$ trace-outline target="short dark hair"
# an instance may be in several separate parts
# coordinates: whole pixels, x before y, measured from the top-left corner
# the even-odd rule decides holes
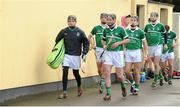
[[[105,18],[103,17],[107,18],[108,14],[106,13],[101,13],[100,16],[100,18]]]
[[[112,18],[114,21],[116,19],[116,15],[113,13],[109,14],[108,13],[108,17]]]
[[[130,13],[129,15],[125,16],[125,18],[131,18],[131,17]]]
[[[157,12],[152,12],[151,11],[150,16],[155,15],[157,18],[159,16]]]
[[[131,16],[131,18],[136,19],[138,22],[139,18],[138,16],[137,16]]]
[[[69,15],[67,19],[67,21],[72,20],[76,21],[77,19],[75,15]]]

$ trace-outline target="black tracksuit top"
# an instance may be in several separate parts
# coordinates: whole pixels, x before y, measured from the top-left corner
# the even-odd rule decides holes
[[[68,28],[70,27],[66,27],[66,28],[61,30],[57,36],[55,41],[56,43],[57,44],[60,40],[64,38],[65,50],[65,54],[79,56],[80,56],[82,51],[83,54],[87,54],[89,50],[89,42],[85,34],[80,28],[76,27],[73,29]],[[83,51],[82,49],[83,47]]]

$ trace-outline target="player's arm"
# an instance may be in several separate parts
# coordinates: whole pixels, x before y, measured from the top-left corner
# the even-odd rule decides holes
[[[168,39],[167,34],[167,32],[163,24],[162,27],[162,32],[161,30],[162,34],[162,35],[164,39],[164,48],[167,49],[168,48],[167,43]]]
[[[143,40],[142,38],[143,48],[143,54],[146,59],[148,56],[148,47],[147,42],[145,37]]]
[[[119,45],[123,45],[129,42],[130,41],[128,35],[124,29],[123,29],[121,33],[123,40],[124,41],[120,41],[119,44]]]
[[[146,59],[148,56],[148,47],[147,42],[144,31],[143,30],[140,34],[140,37],[142,41],[143,47],[143,54]]]
[[[88,39],[83,31],[81,33],[81,39],[83,47],[83,52],[82,50],[83,55],[86,55],[88,53],[89,49],[89,44],[90,46]]]
[[[179,39],[177,35],[175,34],[174,33],[175,37],[173,43],[173,48],[174,48],[178,45],[178,41]]]
[[[122,39],[124,40],[114,43],[113,45],[112,43],[112,48],[115,48],[119,46],[119,45],[123,45],[129,42],[130,41],[128,36],[125,30],[123,29],[121,33]]]
[[[103,34],[103,36],[101,40],[102,45],[105,50],[107,48],[106,41],[106,31],[104,29]]]
[[[62,29],[58,34],[55,40],[55,43],[54,48],[58,43],[58,42],[62,40],[64,37],[64,31],[66,30]],[[53,51],[53,50],[52,49],[52,51]]]

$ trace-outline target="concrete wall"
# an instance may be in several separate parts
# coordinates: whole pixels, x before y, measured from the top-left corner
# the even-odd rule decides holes
[[[40,84],[53,82],[61,80],[62,73],[61,69],[53,70],[47,66],[46,61],[48,54],[53,47],[55,38],[59,31],[66,26],[66,19],[68,15],[73,14],[77,16],[78,26],[83,29],[86,33],[88,35],[93,26],[97,25],[99,22],[99,14],[102,12],[109,12],[117,14],[118,18],[125,14],[131,14],[131,0],[68,0],[0,0],[0,60],[0,90],[8,89],[13,88]],[[88,53],[87,66],[88,71],[84,74],[80,74],[85,77],[97,75],[97,71],[95,62],[95,58],[93,52]],[[69,79],[73,79],[72,73],[70,71]]]
[[[163,4],[148,3],[147,0],[0,0],[0,60],[0,90],[40,84],[53,82],[60,81],[62,74],[61,69],[53,70],[47,66],[46,61],[48,54],[53,47],[55,38],[59,31],[66,26],[66,19],[68,15],[73,14],[77,16],[78,20],[78,26],[84,30],[87,35],[89,34],[92,27],[99,23],[99,14],[102,12],[113,13],[117,14],[118,21],[122,15],[130,14],[135,15],[137,5],[144,6],[144,9],[141,14],[144,18],[141,23],[145,23],[141,27],[143,28],[146,23],[149,16],[150,12],[155,11],[159,13],[161,8],[168,10],[168,23],[171,27],[172,23],[172,6],[162,5]],[[97,70],[95,62],[95,57],[93,52],[89,52],[87,62],[87,70],[85,74],[81,73],[82,77],[87,77],[97,75]],[[68,79],[74,79],[71,71]]]
[[[173,23],[172,30],[175,31],[179,39],[180,37],[180,13],[173,13]],[[178,42],[178,45],[175,49],[175,54],[174,67],[175,71],[179,71],[180,73],[180,51],[179,53],[180,47],[180,39]]]
[[[159,20],[160,22],[164,22],[164,20],[166,20],[165,16],[167,16],[167,22],[162,24],[168,24],[171,28],[172,26],[172,18],[173,6],[171,5],[162,4],[154,3],[148,3],[148,7],[147,11],[148,9],[147,14],[147,18],[151,17],[150,16],[150,13],[153,12],[158,12],[159,16]],[[166,13],[162,14],[164,13],[160,13],[162,12],[161,9],[163,9],[167,10],[167,15]],[[163,17],[165,18],[160,18]]]

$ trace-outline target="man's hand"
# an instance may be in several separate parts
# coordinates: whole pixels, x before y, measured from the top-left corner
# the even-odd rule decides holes
[[[148,60],[148,56],[149,58],[148,54],[144,54],[144,60]]]
[[[103,47],[106,51],[107,48],[107,45],[103,45]]]
[[[113,49],[119,46],[121,44],[118,42],[114,43],[113,42],[112,47]]]
[[[177,46],[176,42],[175,44],[174,42],[172,47],[175,48]]]
[[[96,49],[96,45],[94,44],[93,43],[90,47],[90,51],[91,50],[95,49],[94,50]]]

